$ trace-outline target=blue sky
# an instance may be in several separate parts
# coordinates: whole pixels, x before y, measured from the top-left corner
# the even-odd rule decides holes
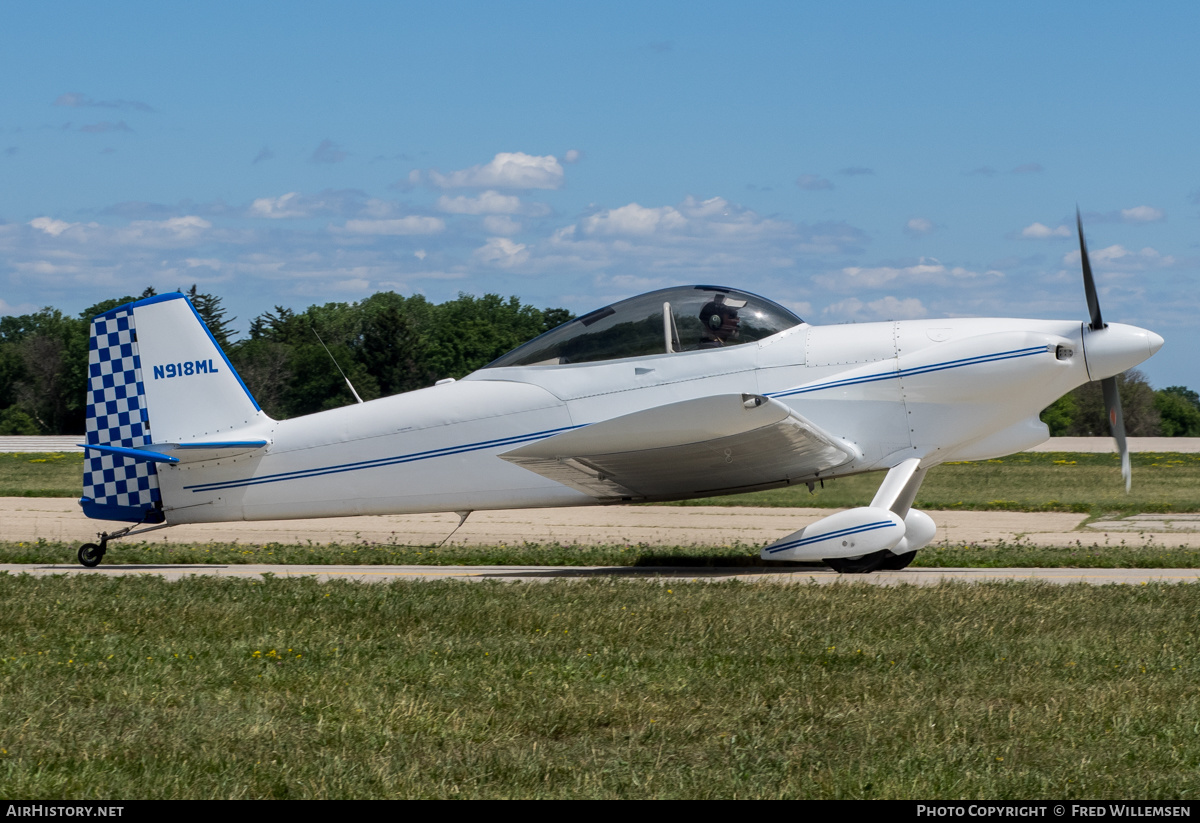
[[[1195,315],[1200,306],[1200,166],[1197,162],[1200,7],[1194,4],[1036,3],[339,3],[4,5],[0,58],[0,314],[23,313],[49,304],[74,313],[108,296],[197,285],[223,297],[240,328],[265,309],[358,299],[387,288],[440,301],[462,293],[515,295],[529,304],[586,310],[642,291],[679,283],[723,283],[770,296],[816,323],[950,316],[1086,317],[1073,224],[1076,203],[1082,210],[1106,319],[1152,327],[1168,342],[1144,368],[1153,385],[1200,385]]]

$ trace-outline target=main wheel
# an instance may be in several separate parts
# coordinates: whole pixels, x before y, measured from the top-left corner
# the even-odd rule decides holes
[[[105,554],[99,545],[89,543],[81,546],[78,552],[78,560],[84,566],[90,568],[97,566]]]
[[[899,555],[893,555],[889,552],[890,556],[885,558],[876,570],[901,570],[907,567],[915,559],[916,551],[912,551]]]
[[[884,550],[853,558],[827,558],[822,561],[840,574],[857,574],[868,573],[880,569],[891,553]]]

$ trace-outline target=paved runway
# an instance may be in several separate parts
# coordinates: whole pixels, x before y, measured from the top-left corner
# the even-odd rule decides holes
[[[824,567],[778,570],[758,568],[698,569],[671,567],[553,567],[475,566],[469,567],[401,566],[206,565],[114,565],[85,569],[76,565],[27,564],[0,564],[0,573],[47,576],[68,574],[113,577],[153,575],[172,580],[204,575],[222,577],[261,579],[266,573],[278,577],[312,577],[320,581],[345,580],[368,583],[402,580],[442,580],[530,582],[601,577],[646,579],[670,582],[739,580],[758,583],[818,584],[843,583],[881,585],[935,585],[946,580],[978,583],[1029,580],[1058,584],[1083,583],[1095,584],[1200,583],[1200,570],[1160,569],[954,569],[914,569],[858,575],[840,575]]]
[[[448,542],[454,545],[491,545],[529,542],[587,545],[622,543],[637,545],[761,545],[781,538],[833,512],[829,509],[692,506],[593,506],[551,509],[475,512]],[[1080,529],[1086,515],[1069,513],[929,511],[938,526],[937,542],[985,544],[1023,540],[1042,546],[1062,546],[1123,541],[1200,548],[1200,515],[1139,515],[1123,520],[1101,521]],[[177,526],[130,539],[172,543],[303,544],[307,543],[437,545],[454,530],[459,517],[450,513],[225,523]],[[9,541],[92,542],[100,528],[114,525],[84,518],[76,501],[64,498],[0,498],[0,533]]]
[[[174,579],[200,574],[259,578],[262,574],[370,581],[402,579],[537,580],[607,576],[804,583],[851,581],[882,585],[930,585],[946,579],[980,581],[1037,579],[1055,583],[1081,582],[1142,584],[1154,581],[1197,582],[1200,570],[1002,569],[915,569],[843,577],[823,567],[689,569],[685,568],[368,566],[180,565],[146,566],[104,564],[90,571],[73,564],[0,565],[0,572],[38,574],[85,574],[115,576],[153,574]],[[476,512],[449,542],[467,546],[530,542],[587,545],[621,543],[653,545],[760,545],[777,539],[829,514],[831,510],[778,508],[629,506]],[[937,542],[985,544],[1023,540],[1043,546],[1129,542],[1200,547],[1200,515],[1144,515],[1082,526],[1085,515],[1061,513],[980,512],[930,512],[939,526]],[[453,513],[212,524],[174,527],[130,539],[172,543],[313,543],[436,544],[452,531],[459,519]],[[91,542],[100,523],[83,518],[74,499],[0,498],[0,519],[6,539],[33,542],[39,538],[72,543]]]

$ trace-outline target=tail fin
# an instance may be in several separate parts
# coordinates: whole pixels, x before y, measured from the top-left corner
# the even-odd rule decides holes
[[[181,293],[171,293],[120,306],[94,318],[91,327],[87,421],[87,457],[85,463],[83,509],[88,518],[154,523],[164,521],[155,462],[177,462],[143,447],[208,439],[220,433],[241,429],[266,417],[193,307]]]

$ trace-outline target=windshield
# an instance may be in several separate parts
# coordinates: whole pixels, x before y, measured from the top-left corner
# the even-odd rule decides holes
[[[625,300],[582,316],[544,334],[492,362],[487,368],[578,363],[725,347],[759,340],[800,324],[802,319],[781,306],[751,293],[715,286],[685,286],[660,290]]]

